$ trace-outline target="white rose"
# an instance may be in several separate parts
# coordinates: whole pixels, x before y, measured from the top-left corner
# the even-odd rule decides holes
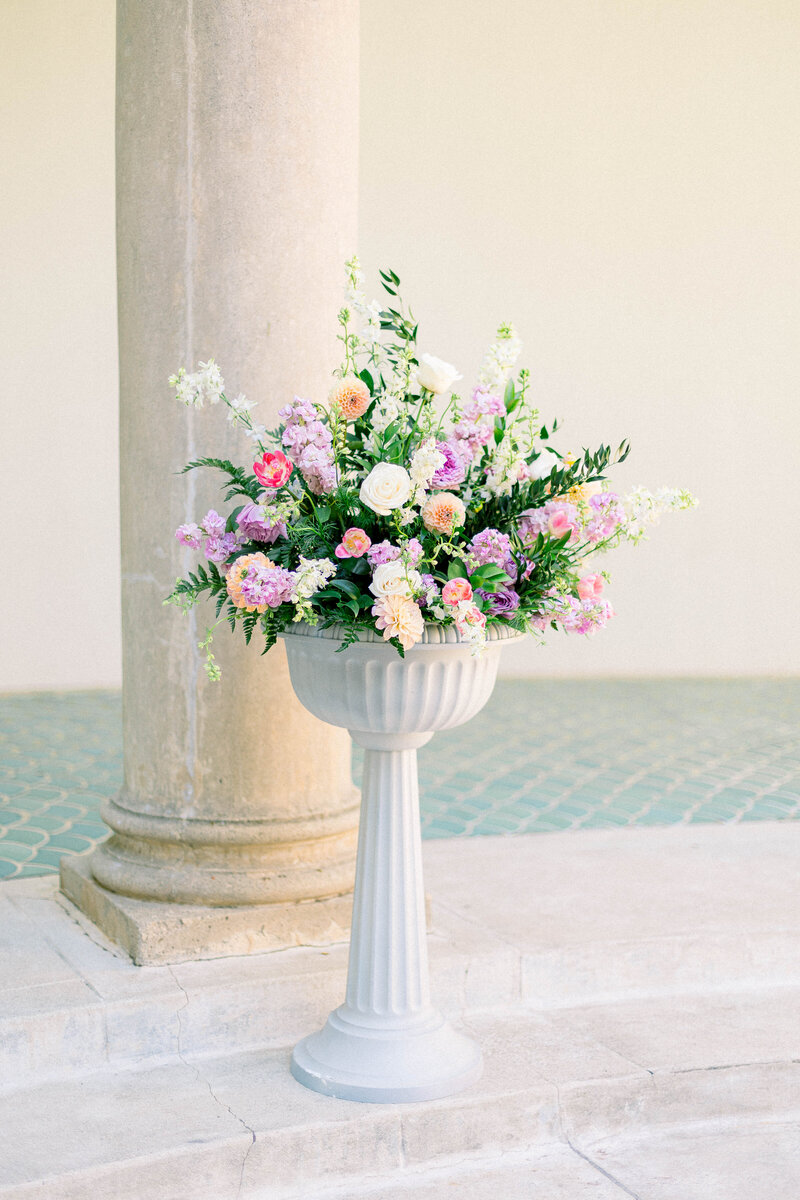
[[[534,448],[540,451],[539,457],[527,466],[526,473],[529,480],[547,478],[550,474],[553,468],[560,465],[559,460],[551,454],[547,448],[537,444]]]
[[[454,383],[462,377],[454,366],[432,355],[423,354],[417,372],[417,381],[419,386],[432,393],[439,394],[449,391]]]
[[[413,592],[418,592],[423,588],[421,574],[398,559],[393,561],[378,565],[374,570],[372,580],[369,586],[372,593],[378,597],[393,595],[411,596]]]
[[[387,516],[395,509],[402,507],[409,498],[412,488],[410,476],[402,466],[385,463],[378,463],[364,480],[360,489],[360,501],[379,515]]]

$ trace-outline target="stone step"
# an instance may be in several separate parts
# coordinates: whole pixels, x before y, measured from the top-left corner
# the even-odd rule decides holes
[[[660,995],[744,991],[768,985],[800,985],[800,932],[793,914],[800,909],[800,822],[740,827],[711,826],[432,841],[424,849],[427,885],[431,896],[432,932],[429,938],[434,999],[451,1018],[517,1005],[549,1011]],[[6,882],[0,890],[0,1092],[84,1072],[175,1060],[178,1054],[200,1056],[286,1046],[318,1027],[343,997],[347,951],[344,945],[152,967],[135,967],[119,949],[106,942],[58,891],[55,878]]]
[[[652,1137],[683,1124],[734,1119],[747,1126],[795,1112],[800,1095],[799,992],[795,989],[770,989],[759,993],[658,998],[544,1013],[520,1011],[474,1015],[465,1025],[483,1045],[486,1063],[482,1081],[460,1096],[412,1105],[364,1105],[330,1099],[301,1087],[288,1073],[289,1050],[261,1049],[232,1056],[190,1057],[155,1067],[101,1072],[19,1091],[0,1100],[0,1196],[7,1200],[45,1194],[49,1200],[84,1200],[91,1195],[127,1200],[192,1200],[194,1196],[294,1200],[371,1184],[399,1186],[409,1173],[482,1160],[492,1169],[507,1155],[571,1146],[588,1155],[586,1148],[621,1137]]]
[[[428,1169],[399,1171],[393,1180],[348,1181],[344,1188],[314,1192],[314,1200],[480,1200],[624,1200],[625,1196],[653,1200],[796,1200],[800,1193],[800,1119],[708,1122],[638,1132],[631,1137],[617,1136],[595,1144],[551,1144],[533,1153],[505,1154],[491,1163],[481,1157]]]

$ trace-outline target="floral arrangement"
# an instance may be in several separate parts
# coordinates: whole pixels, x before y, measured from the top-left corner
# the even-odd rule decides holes
[[[623,541],[638,542],[663,511],[697,504],[687,491],[672,489],[619,496],[607,483],[606,470],[628,457],[629,443],[571,455],[552,444],[558,422],[544,423],[531,399],[529,371],[514,369],[522,346],[512,325],[501,325],[483,361],[477,383],[466,400],[452,389],[462,377],[451,364],[417,349],[418,325],[398,293],[400,280],[392,270],[379,272],[390,301],[384,306],[366,300],[358,259],[347,263],[348,303],[338,314],[343,357],[326,402],[297,398],[279,410],[280,425],[271,431],[252,420],[252,404],[241,395],[230,400],[214,359],[169,378],[179,400],[193,408],[222,401],[251,444],[252,467],[209,456],[189,463],[184,469],[211,468],[222,473],[225,502],[236,506],[223,515],[212,509],[197,523],[182,524],[175,535],[183,546],[201,552],[207,560],[179,580],[167,601],[187,610],[208,593],[215,602],[218,621],[241,627],[248,642],[258,627],[269,650],[279,633],[298,621],[342,628],[342,650],[368,629],[379,630],[401,655],[422,638],[426,621],[451,626],[479,654],[489,625],[503,623],[541,636],[548,627],[585,635],[604,627],[614,612],[603,591],[608,577],[597,558]],[[212,680],[221,673],[210,650],[214,625],[201,644]]]

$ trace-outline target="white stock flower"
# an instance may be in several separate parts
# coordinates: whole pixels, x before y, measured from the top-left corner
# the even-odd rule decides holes
[[[262,442],[265,438],[267,434],[266,426],[262,424],[254,425],[245,431],[245,436],[249,439],[258,443]]]
[[[430,354],[422,354],[416,374],[418,386],[434,394],[441,394],[449,391],[454,383],[462,377],[454,366]]]
[[[436,438],[429,438],[423,441],[411,457],[409,471],[412,482],[419,489],[428,489],[435,473],[445,464],[445,455],[437,447]]]
[[[410,497],[412,486],[411,479],[406,469],[398,465],[381,462],[376,465],[362,483],[359,494],[361,502],[379,515],[387,516],[394,510],[403,506]]]
[[[512,324],[500,326],[497,333],[497,339],[488,349],[481,366],[479,377],[482,384],[492,391],[502,391],[510,373],[518,358],[523,345]]]
[[[233,399],[228,401],[228,408],[227,419],[234,425],[238,423],[246,424],[249,419],[249,412],[254,406],[253,402],[247,400],[243,394],[240,394]]]
[[[225,387],[218,367],[214,359],[210,358],[207,362],[200,361],[197,372],[187,373],[182,367],[177,374],[170,377],[168,383],[176,389],[176,398],[186,405],[201,409],[207,400],[210,404],[217,404]]]
[[[373,407],[369,420],[370,426],[375,433],[382,434],[399,415],[399,406],[396,400],[390,396],[385,396],[377,403]]]
[[[410,596],[414,593],[419,591],[423,588],[422,578],[419,572],[397,559],[393,561],[380,564],[375,567],[369,589],[377,597],[392,595]]]
[[[296,605],[294,621],[313,618],[316,622],[316,618],[312,611],[310,601],[314,594],[323,588],[336,573],[336,564],[329,559],[309,559],[301,555],[298,567],[294,573],[295,580],[290,599]]]

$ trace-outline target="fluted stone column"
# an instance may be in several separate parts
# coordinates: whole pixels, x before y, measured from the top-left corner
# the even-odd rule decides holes
[[[278,408],[296,394],[323,399],[339,355],[335,338],[345,259],[356,247],[358,0],[118,0],[117,146],[125,779],[121,793],[104,811],[114,835],[85,864],[65,862],[61,880],[67,893],[140,961],[160,961],[334,939],[346,933],[353,876],[357,798],[350,779],[348,735],[312,718],[292,695],[282,644],[264,658],[220,626],[214,643],[223,681],[208,683],[197,643],[214,617],[211,605],[186,617],[161,601],[198,556],[178,546],[172,531],[222,503],[218,476],[177,473],[191,457],[212,454],[252,463],[250,443],[226,422],[223,406],[188,412],[171,396],[166,379],[177,367],[215,356],[231,396],[242,392],[259,404],[253,418],[273,426]]]

